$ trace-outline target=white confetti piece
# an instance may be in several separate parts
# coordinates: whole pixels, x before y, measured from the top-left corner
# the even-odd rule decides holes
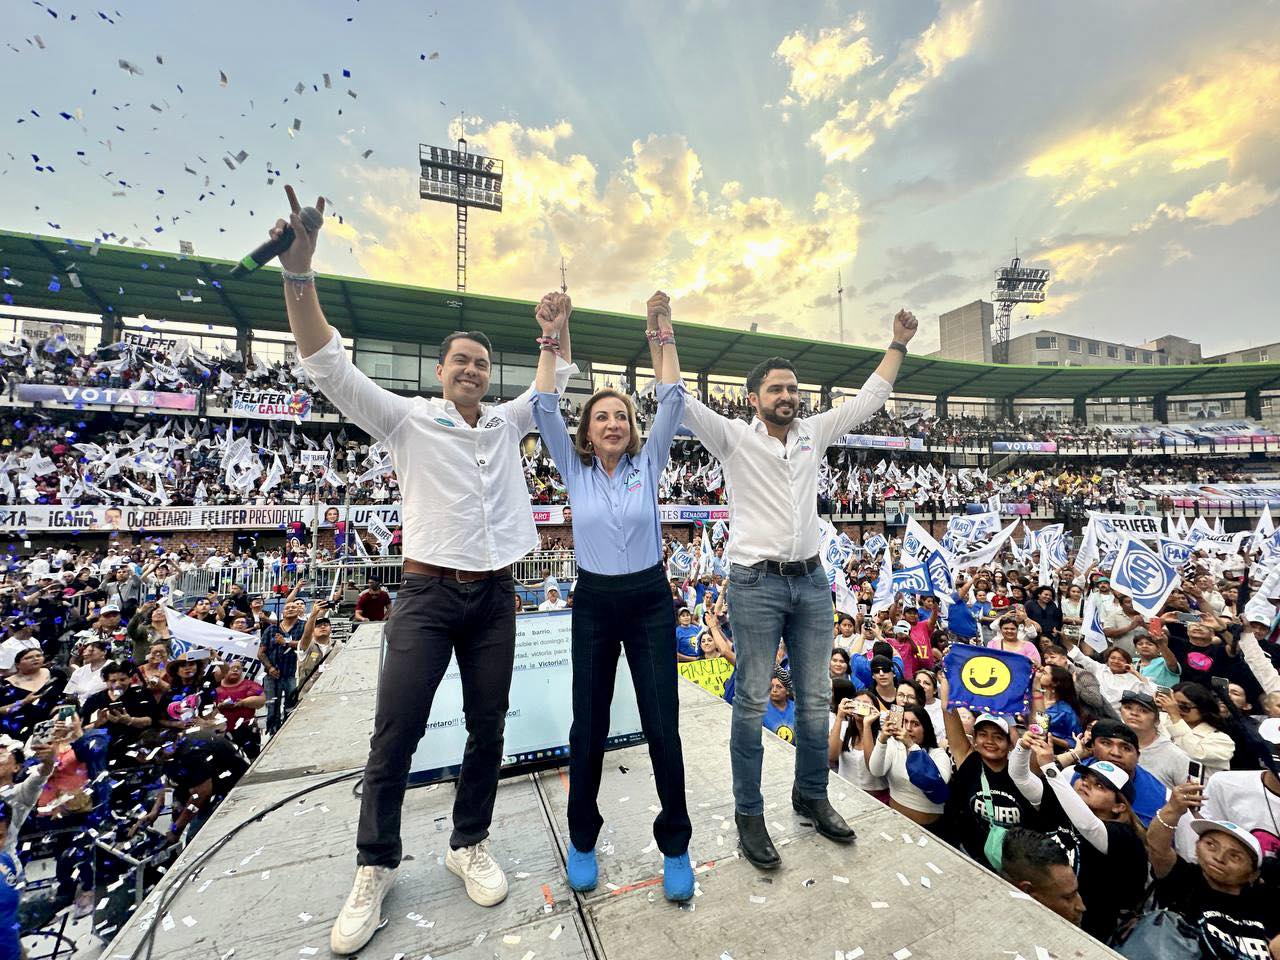
[[[166,913],[161,921],[162,930],[167,931],[165,932],[171,931],[176,928],[176,923],[170,914]]]
[[[850,883],[849,878],[839,875],[832,875],[832,881],[840,883],[846,884]]]
[[[651,840],[649,844],[640,852],[647,854],[651,853],[657,849],[657,845],[656,840]]]
[[[917,846],[924,847],[928,842],[928,837],[922,835],[917,842]]]
[[[303,947],[299,949],[299,956],[314,956],[319,953],[319,949],[315,947]]]
[[[887,841],[891,841],[894,839],[891,835],[886,832],[881,831],[880,835],[883,839]]]
[[[260,879],[265,881],[270,879],[271,874],[271,870],[261,871]]]
[[[1035,948],[1037,960],[1051,960],[1051,953],[1046,949],[1037,945]]]
[[[535,952],[529,949],[523,956],[520,960],[532,960],[535,956]]]
[[[915,843],[910,835],[910,834],[904,832],[901,836],[905,844],[910,844]]]
[[[720,960],[734,960],[731,954],[728,953],[728,951],[724,951],[720,956]]]
[[[559,938],[563,931],[563,924],[558,924],[556,928],[549,934],[548,939],[554,941]]]
[[[859,947],[845,953],[845,960],[857,960],[864,955],[864,949]]]
[[[872,901],[869,906],[873,909],[887,909],[890,905],[886,902],[880,901]]]
[[[908,960],[912,955],[911,951],[905,947],[893,953],[894,960]]]
[[[910,886],[910,883],[906,876],[899,871],[896,875],[900,883],[904,886]]]
[[[310,913],[299,913],[298,917],[299,921],[305,923],[310,921],[314,918]]]
[[[510,946],[517,945],[521,942],[521,936],[514,934],[508,934],[503,937],[503,943]]]
[[[767,898],[762,896],[754,895],[749,897],[749,901],[753,904],[758,905],[762,905],[767,903]]]
[[[931,862],[926,862],[926,867],[937,875],[942,875],[943,872],[942,869],[935,864]]]
[[[921,886],[927,889],[931,888],[931,882],[929,878],[922,876],[920,879]]]
[[[194,927],[199,922],[193,917],[189,915],[182,919],[182,923],[189,928]]]

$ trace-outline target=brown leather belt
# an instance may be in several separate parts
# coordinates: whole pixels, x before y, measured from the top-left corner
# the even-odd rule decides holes
[[[403,562],[403,573],[410,574],[450,579],[460,582],[477,582],[509,574],[510,566],[488,571],[473,571],[442,567],[407,558]]]

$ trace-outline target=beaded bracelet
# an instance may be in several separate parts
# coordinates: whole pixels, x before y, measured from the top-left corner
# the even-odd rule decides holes
[[[539,336],[536,341],[541,350],[549,350],[560,353],[560,340],[556,337]]]
[[[315,283],[316,275],[314,269],[305,273],[295,273],[282,269],[281,272],[283,279],[287,282],[292,283],[296,300],[301,300],[304,286]]]

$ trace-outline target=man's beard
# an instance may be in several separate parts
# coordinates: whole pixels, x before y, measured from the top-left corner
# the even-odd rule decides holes
[[[762,419],[775,425],[785,427],[790,425],[795,420],[795,407],[792,405],[789,413],[780,415],[777,411],[779,404],[770,409],[762,410]]]

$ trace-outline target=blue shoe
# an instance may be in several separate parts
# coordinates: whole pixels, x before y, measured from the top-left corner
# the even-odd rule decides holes
[[[598,878],[598,868],[596,856],[594,849],[584,852],[578,851],[571,843],[568,848],[567,869],[568,885],[576,892],[589,892],[597,886]]]
[[[675,857],[669,856],[664,857],[664,870],[663,879],[664,893],[667,900],[677,902],[687,901],[693,897],[695,889],[694,874],[687,851]]]

